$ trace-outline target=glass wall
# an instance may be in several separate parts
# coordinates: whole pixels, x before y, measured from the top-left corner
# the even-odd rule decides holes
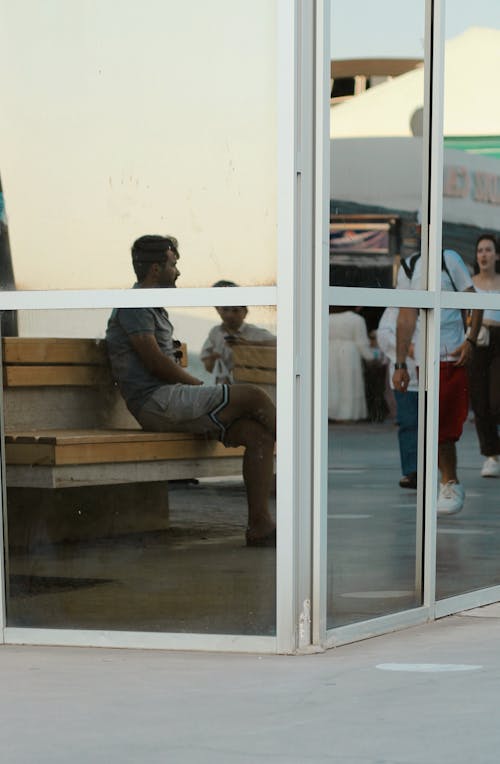
[[[423,435],[423,418],[419,422],[418,330],[411,339],[410,355],[406,360],[412,372],[410,389],[394,392],[392,379],[396,357],[396,325],[401,304],[396,294],[384,304],[372,299],[373,289],[409,289],[410,283],[399,263],[420,252],[421,217],[424,167],[424,44],[425,2],[413,3],[411,11],[394,0],[384,0],[372,7],[335,0],[332,4],[330,143],[330,229],[329,278],[330,290],[328,332],[328,469],[327,630],[421,606],[423,602],[422,556],[423,552],[423,506],[416,488],[424,489],[424,464],[418,448],[419,432]],[[422,288],[426,273],[412,281],[411,288]]]
[[[422,488],[423,465],[418,455],[419,399],[415,345],[408,360],[411,371],[411,387],[403,392],[392,389],[398,307],[369,311],[345,306],[330,307],[329,326],[328,490],[328,583],[327,624],[331,628],[418,606],[422,603],[421,555],[422,545],[422,517],[417,504],[418,474]]]
[[[113,384],[102,340],[109,311],[20,311],[18,317],[21,336],[3,339],[7,498],[6,516],[7,626],[23,627],[257,635],[276,634],[275,547],[247,546],[249,533],[263,521],[264,510],[246,490],[242,476],[243,448],[225,447],[212,437],[175,431],[158,432],[140,428]],[[273,396],[275,372],[275,309],[250,307],[244,334],[266,345],[240,345],[255,355],[239,360],[237,342],[222,357],[234,389],[244,381],[254,380]],[[184,342],[184,370],[207,385],[220,380],[221,370],[212,365],[214,328],[222,327],[214,309],[188,309],[169,312],[176,334]],[[275,520],[275,479],[271,479],[267,519]],[[262,460],[258,479],[264,483],[266,450],[263,446],[256,455]],[[233,315],[223,323],[224,331],[238,333]],[[274,355],[265,370],[258,353]],[[231,427],[226,438],[231,443]]]
[[[436,596],[440,599],[500,584],[500,567],[496,553],[500,536],[500,526],[497,519],[500,440],[498,436],[500,409],[497,392],[500,388],[498,336],[500,315],[491,303],[500,289],[500,268],[498,264],[500,152],[494,93],[496,80],[493,66],[500,41],[500,11],[491,4],[480,0],[472,9],[462,0],[447,5],[445,50],[443,229],[444,257],[454,282],[443,271],[442,288],[447,291],[462,291],[473,288],[480,293],[484,327],[475,348],[470,342],[466,352],[467,369],[450,372],[448,364],[442,366],[440,404],[441,498],[438,502],[437,572]],[[458,344],[458,338],[452,341],[453,321],[459,335],[463,332],[462,321],[465,317],[472,337],[476,338],[475,312],[444,311],[441,332],[441,359],[448,362],[450,346]],[[469,388],[469,402],[463,392],[453,393],[453,373],[465,376],[459,386]],[[450,417],[455,420],[456,444],[450,444]],[[450,411],[450,397],[455,401]]]
[[[3,312],[2,349],[4,366],[6,629],[24,628],[221,635],[272,637],[276,636],[276,516],[275,423],[277,332],[276,291],[276,285],[278,241],[278,14],[290,15],[274,1],[189,3],[126,0],[118,9],[110,2],[70,4],[55,0],[44,6],[32,0],[22,6],[2,2],[0,36],[5,85],[0,132],[1,147],[0,278],[15,309],[8,327]],[[248,421],[238,408],[230,427],[208,436],[172,426],[166,433],[134,418],[127,410],[111,374],[103,340],[111,307],[122,310],[166,304],[185,375],[203,383],[202,396],[223,395],[221,383],[229,385],[229,405],[241,399],[244,384],[256,399]],[[133,241],[149,233],[178,239],[178,290],[130,290],[141,277],[133,270],[130,254]],[[210,290],[213,285],[246,287],[245,298],[228,299],[229,289]],[[265,438],[254,432],[256,420],[268,413],[271,424]],[[211,329],[220,327],[215,344]],[[228,448],[213,435],[224,435]]]
[[[496,253],[475,249],[477,235],[486,231],[495,251],[498,161],[494,111],[480,95],[495,66],[486,64],[500,26],[490,3],[447,4],[446,42],[427,37],[439,31],[442,4],[331,0],[330,133],[319,146],[319,57],[329,4],[197,2],[124,2],[118,15],[109,2],[70,7],[58,0],[43,8],[32,0],[21,7],[4,1],[0,29],[5,78],[1,141],[0,267],[2,323],[5,484],[6,639],[29,641],[29,630],[57,629],[60,641],[146,645],[295,651],[424,620],[445,610],[449,598],[500,584],[494,550],[498,534],[495,513],[498,443],[495,383],[487,383],[496,354]],[[166,302],[177,342],[172,358],[210,396],[213,382],[229,382],[229,404],[236,403],[249,383],[263,388],[278,405],[279,450],[264,437],[248,462],[235,442],[153,426],[152,412],[129,414],[111,375],[104,339],[110,309],[154,308]],[[175,236],[179,241],[178,290],[132,290],[131,244],[145,233]],[[240,317],[270,340],[234,340],[232,322]],[[459,360],[458,383],[439,380],[438,360]],[[405,318],[412,324],[403,361],[395,327]],[[484,308],[491,343],[478,346],[479,308]],[[269,526],[265,544],[247,544],[258,524]],[[446,46],[444,99],[437,66],[442,45]],[[409,389],[394,389],[394,371],[408,371]],[[444,148],[433,143],[444,102]],[[454,495],[465,489],[464,505],[449,511]],[[225,350],[218,352],[212,331],[217,323]],[[461,309],[470,328],[472,342],[464,341]],[[446,335],[450,309],[458,332]],[[242,289],[209,289],[221,281]],[[320,263],[329,222],[329,247]],[[473,284],[482,290],[480,298],[467,291]],[[278,559],[273,527],[278,517]]]
[[[398,260],[419,248],[414,224],[421,204],[422,187],[424,80],[424,0],[409,5],[393,0],[383,0],[371,6],[363,1],[333,0],[332,7],[331,91],[330,128],[331,138],[330,171],[330,285],[351,287],[388,288],[395,286]]]

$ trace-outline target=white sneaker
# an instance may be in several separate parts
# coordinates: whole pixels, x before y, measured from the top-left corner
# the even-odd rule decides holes
[[[491,456],[486,458],[483,465],[481,472],[481,477],[500,477],[500,463],[497,456]]]
[[[462,485],[452,481],[450,481],[445,484],[440,484],[440,488],[437,506],[437,512],[438,516],[456,514],[462,510],[465,498],[465,491]]]

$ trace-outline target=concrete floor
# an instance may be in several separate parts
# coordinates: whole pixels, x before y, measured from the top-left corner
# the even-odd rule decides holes
[[[171,764],[332,764],[498,764],[500,737],[498,690],[500,679],[500,606],[491,607],[311,656],[217,655],[74,648],[0,647],[0,720],[2,760],[6,764]]]

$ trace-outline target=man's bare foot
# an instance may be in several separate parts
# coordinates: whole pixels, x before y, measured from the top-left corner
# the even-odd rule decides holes
[[[276,528],[274,528],[265,535],[250,535],[250,531],[247,530],[246,535],[246,547],[276,547]]]

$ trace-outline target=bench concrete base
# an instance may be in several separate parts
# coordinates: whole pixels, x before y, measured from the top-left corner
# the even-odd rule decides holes
[[[131,483],[119,485],[92,486],[50,489],[46,488],[7,488],[7,524],[8,542],[11,547],[33,548],[38,545],[55,543],[63,541],[81,541],[114,536],[131,532],[142,532],[164,530],[169,527],[168,483],[163,481],[144,483]]]

